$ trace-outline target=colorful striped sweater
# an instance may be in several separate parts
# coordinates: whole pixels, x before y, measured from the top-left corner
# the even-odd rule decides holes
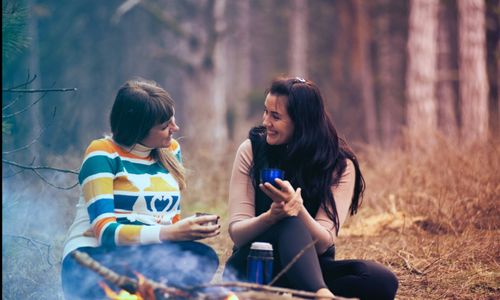
[[[178,184],[174,177],[158,162],[150,157],[151,149],[138,144],[129,151],[107,138],[92,141],[85,153],[79,176],[81,191],[80,199],[77,205],[77,212],[75,220],[69,230],[63,253],[63,257],[77,248],[89,246],[93,247],[138,244],[159,243],[160,226],[174,223],[180,219],[180,204],[181,196]],[[181,161],[181,153],[180,146],[176,140],[172,140],[169,150]]]

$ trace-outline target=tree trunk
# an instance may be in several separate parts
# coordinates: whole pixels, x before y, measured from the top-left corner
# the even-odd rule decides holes
[[[375,39],[377,52],[376,61],[378,67],[376,76],[379,101],[379,111],[380,129],[382,145],[387,148],[395,145],[401,137],[401,127],[403,126],[405,117],[403,105],[405,81],[404,80],[406,57],[406,30],[405,25],[407,22],[407,7],[403,1],[392,2],[389,0],[379,0],[376,7],[380,10],[376,17],[376,21],[375,25],[376,33]],[[391,13],[391,11],[396,11],[396,13]]]
[[[226,111],[227,113],[225,76],[226,71],[224,39],[221,33],[225,25],[224,15],[226,3],[226,0],[215,0],[211,9],[213,21],[213,27],[207,30],[214,30],[214,32],[207,32],[211,43],[213,43],[213,52],[210,56],[210,50],[207,50],[207,56],[204,60],[211,59],[212,63],[203,63],[197,67],[195,72],[187,75],[184,87],[186,116],[187,124],[185,125],[188,142],[192,148],[204,153],[208,148],[214,157],[220,157],[224,151],[227,144]]]
[[[237,141],[241,141],[245,139],[251,125],[247,120],[248,99],[252,90],[251,71],[252,73],[251,33],[250,35],[252,10],[250,4],[250,0],[239,0],[235,2],[237,18],[236,23],[236,36],[231,44],[234,46],[234,60],[235,72],[234,76],[227,77],[229,80],[233,80],[233,85],[229,87],[231,91],[228,100],[232,106],[231,112],[234,113],[233,134],[229,137]]]
[[[307,77],[307,65],[306,58],[307,60],[308,32],[308,17],[307,0],[293,0],[292,11],[289,22],[290,30],[289,29],[290,37],[290,73],[292,76]]]
[[[461,106],[461,136],[464,142],[470,143],[486,141],[488,136],[488,81],[486,67],[485,28],[485,8],[483,0],[462,0],[458,1],[459,15],[459,50],[460,54],[459,63],[460,94]]]
[[[407,81],[407,119],[410,138],[426,137],[424,136],[435,131],[437,127],[437,114],[435,97],[437,32],[437,12],[438,4],[437,0],[411,0],[408,45],[408,56],[409,62],[406,79]]]
[[[451,6],[455,3],[440,1],[438,11],[438,29],[437,40],[438,54],[437,58],[438,78],[436,89],[436,97],[438,105],[438,124],[441,131],[447,136],[451,138],[458,138],[458,125],[457,118],[458,96],[456,88],[456,83],[458,79],[458,72],[456,63],[457,59],[457,40],[454,38],[457,34],[455,30],[457,24],[455,20],[456,7]]]
[[[363,0],[355,0],[354,4],[356,23],[356,35],[355,50],[354,69],[357,75],[354,75],[358,78],[357,82],[361,92],[361,96],[364,110],[365,122],[365,130],[366,140],[373,145],[377,144],[379,140],[377,126],[373,80],[373,73],[371,65],[370,48],[371,37],[370,26],[367,17],[365,4],[364,4]]]

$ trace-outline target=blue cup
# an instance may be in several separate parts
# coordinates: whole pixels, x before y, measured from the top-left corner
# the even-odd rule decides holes
[[[276,178],[280,178],[280,179],[284,180],[284,171],[280,169],[274,168],[266,168],[262,170],[261,169],[260,178],[260,182],[263,183],[267,182],[270,183],[277,188],[279,188],[278,184],[275,181]]]
[[[262,242],[253,242],[247,260],[247,280],[250,282],[260,284],[268,284],[272,281],[273,271],[273,248],[271,244]]]

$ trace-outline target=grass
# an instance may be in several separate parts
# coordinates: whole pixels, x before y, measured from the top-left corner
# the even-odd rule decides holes
[[[340,233],[337,248],[337,259],[356,258],[374,260],[386,265],[398,275],[400,285],[396,299],[500,299],[500,247],[499,243],[500,215],[499,203],[500,187],[500,141],[465,148],[438,136],[431,145],[416,145],[385,151],[376,148],[358,147],[358,154],[367,184],[364,201],[358,214],[349,218]],[[2,269],[2,299],[61,299],[58,260],[62,239],[73,217],[72,208],[77,199],[76,190],[64,192],[36,183],[30,194],[13,178],[3,181],[4,187],[10,183],[9,194],[4,193],[2,204],[4,226],[3,232]],[[227,158],[218,162],[184,148],[184,157],[190,171],[188,191],[184,194],[183,215],[188,216],[197,211],[217,213],[222,217],[222,235],[205,242],[215,247],[223,264],[230,254],[232,244],[227,234],[227,188],[235,149],[232,145],[222,157]],[[22,214],[26,202],[39,211],[32,215]],[[43,241],[36,246],[23,238],[8,236],[4,234],[24,236]],[[43,242],[51,246],[52,267],[47,262],[46,247]],[[39,210],[51,208],[59,214]],[[39,225],[52,222],[50,228]],[[54,222],[56,215],[62,218]],[[20,229],[14,224],[22,224]]]

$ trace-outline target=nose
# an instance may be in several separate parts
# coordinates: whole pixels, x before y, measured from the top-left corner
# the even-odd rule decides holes
[[[170,126],[170,130],[171,132],[175,132],[179,131],[180,128],[179,127],[176,123],[177,122],[173,121]]]
[[[262,125],[265,127],[269,127],[271,124],[269,120],[269,115],[265,113],[263,115]]]

